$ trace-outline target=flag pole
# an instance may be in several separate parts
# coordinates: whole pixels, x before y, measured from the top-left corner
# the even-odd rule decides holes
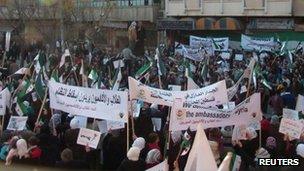
[[[5,114],[4,114],[1,119],[1,135],[0,133],[1,137],[4,130],[4,124]]]
[[[248,83],[247,87],[247,91],[246,98],[248,98],[250,94],[250,87],[253,73],[253,69],[255,64],[255,62],[254,60],[253,68],[250,68],[250,74]],[[250,65],[249,67],[251,67]]]
[[[132,99],[131,102],[130,106],[131,104],[131,109],[130,113],[131,111],[130,116],[132,127],[132,138],[135,134],[135,128],[134,121],[133,112],[133,108]]]
[[[128,153],[129,150],[130,143],[130,139],[129,135],[130,137],[129,132],[129,113],[128,111],[127,122],[127,148],[126,148]]]
[[[47,97],[47,94],[48,88],[45,89],[45,94],[40,108],[39,111],[38,117],[37,118],[35,124],[34,133],[37,127],[37,125],[41,116],[44,105]]]

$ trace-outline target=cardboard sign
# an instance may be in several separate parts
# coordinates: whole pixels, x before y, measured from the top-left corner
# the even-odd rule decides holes
[[[108,121],[104,120],[102,121],[98,121],[98,127],[101,133],[106,133],[111,130],[123,129],[125,126],[124,122],[110,121],[109,119]]]
[[[282,118],[281,123],[279,128],[279,132],[285,134],[285,135],[289,135],[292,139],[293,138],[299,139],[301,135],[303,128],[303,124],[299,121],[297,121],[285,118]]]
[[[78,135],[77,144],[91,147],[92,148],[96,149],[100,140],[101,134],[101,133],[96,131],[84,128],[80,128],[79,134]]]
[[[8,127],[7,125],[7,130],[9,130],[20,131],[25,129],[27,120],[28,119],[27,115],[26,117],[12,116],[11,115],[9,122]]]
[[[293,120],[299,120],[299,116],[298,111],[290,109],[284,108],[283,111],[283,118],[285,118]]]

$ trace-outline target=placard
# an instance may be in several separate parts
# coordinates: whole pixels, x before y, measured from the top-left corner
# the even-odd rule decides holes
[[[27,117],[11,116],[7,127],[7,130],[20,131],[25,129],[26,128],[26,124],[28,117],[26,116]]]
[[[282,118],[281,121],[279,129],[279,132],[284,134],[287,135],[288,135],[292,138],[294,138],[299,139],[301,135],[303,128],[303,126],[301,122],[299,121],[297,121],[285,118]]]
[[[96,131],[84,128],[80,128],[79,134],[78,135],[77,144],[91,147],[92,148],[96,149],[100,140],[101,134],[101,133]]]

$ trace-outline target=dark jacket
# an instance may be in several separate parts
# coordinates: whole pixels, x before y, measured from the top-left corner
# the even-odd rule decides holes
[[[145,164],[144,162],[140,160],[136,161],[132,161],[126,158],[121,164],[118,169],[118,171],[144,171],[145,169]]]

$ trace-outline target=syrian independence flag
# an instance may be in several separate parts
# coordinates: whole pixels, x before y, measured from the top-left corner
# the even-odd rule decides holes
[[[135,77],[137,79],[141,78],[141,77],[151,70],[152,66],[153,66],[153,62],[150,62],[148,63],[143,66],[136,72]]]
[[[20,69],[13,74],[14,75],[22,75],[27,74],[28,68],[23,67],[23,68]]]
[[[158,47],[156,50],[155,59],[157,63],[158,73],[159,76],[166,75],[166,69],[164,63],[160,58],[160,55]]]
[[[119,89],[120,83],[122,79],[121,67],[118,67],[117,71],[113,80],[114,80],[114,84],[112,90],[116,90],[117,91]]]
[[[59,82],[58,70],[56,69],[54,69],[51,75],[50,81],[51,80],[52,81]]]
[[[88,77],[90,79],[94,82],[96,82],[98,78],[98,74],[96,70],[94,69],[92,69]]]
[[[29,107],[29,102],[27,101],[19,101],[18,97],[17,100],[17,101],[15,109],[16,113],[20,116],[22,116],[26,115],[32,110],[30,106]]]
[[[46,62],[46,59],[45,54],[44,54],[40,52],[39,52],[34,59],[35,63],[35,72],[38,73],[39,73],[41,69],[43,69],[44,66]]]
[[[187,90],[189,90],[198,89],[199,87],[194,81],[192,77],[191,71],[190,69],[190,65],[188,64],[185,71],[185,75],[187,79]]]
[[[202,125],[201,123],[197,125],[197,130],[193,144],[190,152],[188,158],[185,168],[186,171],[216,171],[217,169],[217,165],[211,149],[207,138]]]
[[[21,99],[22,98],[33,90],[34,88],[33,84],[31,84],[30,80],[26,79],[20,84],[22,84],[21,87],[22,87],[20,91],[17,95],[17,97]]]
[[[272,90],[272,88],[268,81],[266,79],[262,79],[262,84],[270,90]]]
[[[82,86],[84,87],[88,87],[88,77],[85,73],[84,68],[84,63],[82,59],[81,62],[81,66],[79,74],[81,75],[82,82]]]
[[[38,95],[41,100],[44,98],[45,94],[45,85],[44,81],[43,83],[42,72],[40,72],[37,77],[35,83],[35,89]]]
[[[226,156],[219,167],[218,171],[238,171],[240,168],[241,161],[241,157],[231,152],[228,152]]]
[[[59,66],[61,68],[63,66],[64,66],[66,59],[67,56],[71,56],[69,49],[65,49],[65,51],[63,55],[62,54]]]

